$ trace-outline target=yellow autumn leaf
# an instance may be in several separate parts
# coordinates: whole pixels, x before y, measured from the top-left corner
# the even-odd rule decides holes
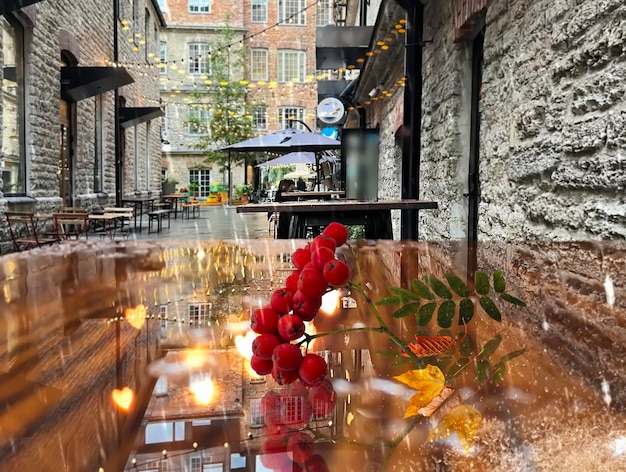
[[[445,386],[445,378],[442,372],[437,366],[427,365],[424,369],[412,370],[393,378],[418,391],[410,400],[405,413],[404,418],[415,416],[420,414],[419,410],[426,406],[442,392]]]
[[[466,454],[468,454],[477,438],[478,431],[483,422],[482,414],[473,407],[469,405],[458,405],[450,410],[441,420],[435,429],[431,429],[428,437],[428,441],[434,441],[446,438],[456,431],[456,433]]]

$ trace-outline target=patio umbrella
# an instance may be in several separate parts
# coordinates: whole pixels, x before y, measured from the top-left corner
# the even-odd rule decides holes
[[[257,167],[269,167],[282,165],[299,164],[316,164],[316,157],[314,152],[292,152],[276,158],[269,160],[256,166]],[[323,154],[320,158],[320,162],[333,162],[336,160],[335,156]]]
[[[317,152],[321,151],[341,148],[341,142],[337,140],[313,133],[292,128],[287,128],[276,132],[253,138],[221,148],[222,151],[243,152],[264,152],[281,153],[285,154],[296,151],[302,151]]]
[[[287,179],[310,178],[315,177],[315,173],[308,172],[310,171],[300,170],[302,171],[294,171],[284,175],[282,179]]]

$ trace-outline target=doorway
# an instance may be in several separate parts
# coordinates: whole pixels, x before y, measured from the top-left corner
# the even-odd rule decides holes
[[[470,132],[470,146],[468,176],[468,221],[467,242],[468,246],[467,259],[467,282],[473,285],[477,264],[478,221],[479,217],[480,189],[479,163],[480,159],[480,132],[482,85],[482,74],[484,58],[484,47],[485,27],[483,26],[472,42],[471,55],[471,87]]]
[[[57,173],[59,195],[62,200],[62,206],[67,207],[73,206],[74,202],[74,166],[75,108],[74,104],[61,98],[59,111],[60,133],[60,141],[59,159]],[[63,67],[76,65],[77,61],[73,58],[71,54],[64,51],[61,54],[61,66]]]

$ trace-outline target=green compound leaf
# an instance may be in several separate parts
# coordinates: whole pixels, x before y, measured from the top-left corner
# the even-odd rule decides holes
[[[502,335],[497,335],[487,341],[479,353],[478,358],[481,360],[485,360],[491,357],[495,352],[499,346],[502,340]]]
[[[450,328],[452,324],[456,309],[456,305],[454,301],[448,300],[443,302],[440,306],[438,311],[437,322],[440,327],[445,328]]]
[[[455,362],[449,370],[446,377],[452,379],[456,377],[461,374],[464,369],[469,365],[470,359],[468,358],[460,358]]]
[[[390,350],[378,350],[377,349],[376,354],[383,358],[392,359],[400,356],[400,354],[398,351]]]
[[[460,353],[462,356],[469,357],[473,355],[475,350],[474,345],[474,341],[471,335],[468,333],[465,338],[462,342],[460,346]]]
[[[526,305],[527,304],[523,301],[509,294],[505,293],[500,293],[500,298],[508,302],[520,307],[525,307]]]
[[[423,278],[432,288],[436,295],[440,297],[448,300],[452,298],[452,294],[444,284],[438,279],[432,276],[427,276]]]
[[[501,322],[501,314],[494,302],[490,297],[482,296],[479,301],[481,306],[484,310],[490,317],[496,321]]]
[[[375,305],[380,306],[397,306],[402,304],[403,302],[401,298],[396,296],[390,296],[382,298],[375,302]]]
[[[508,362],[514,359],[515,358],[520,356],[526,352],[526,351],[525,347],[524,349],[517,350],[502,356],[499,362],[504,363]]]
[[[397,359],[389,364],[389,367],[398,367],[409,363],[410,361],[410,359],[405,357],[398,357]]]
[[[431,320],[437,305],[435,302],[433,302],[421,306],[417,314],[417,321],[418,325],[422,326],[426,326]]]
[[[411,300],[415,300],[419,301],[420,300],[419,296],[412,292],[403,288],[395,287],[390,287],[389,290],[391,292],[405,301]]]
[[[420,306],[419,302],[417,303],[410,303],[402,307],[394,312],[391,316],[394,318],[403,318],[410,315],[414,313],[418,310]]]
[[[476,369],[475,378],[477,383],[482,383],[488,380],[490,372],[490,366],[487,360],[479,360],[476,365]]]
[[[415,278],[412,278],[412,287],[414,292],[422,298],[428,300],[434,300],[435,297],[427,286],[422,282]]]
[[[485,272],[477,271],[475,274],[475,289],[477,293],[483,295],[487,295],[490,290],[489,277]]]
[[[451,289],[461,297],[470,297],[470,292],[468,288],[464,282],[460,278],[454,274],[446,274],[445,277]]]
[[[468,298],[464,298],[460,301],[459,310],[459,325],[463,325],[470,322],[474,315],[474,303]]]
[[[452,356],[445,356],[437,359],[435,359],[433,363],[439,367],[442,371],[446,369],[451,363],[453,359]]]
[[[493,371],[493,380],[496,385],[499,385],[504,379],[504,378],[506,371],[506,366],[504,363],[500,362],[494,366]]]
[[[505,292],[506,289],[506,285],[504,277],[501,271],[497,270],[493,273],[494,288],[496,292],[501,293]]]

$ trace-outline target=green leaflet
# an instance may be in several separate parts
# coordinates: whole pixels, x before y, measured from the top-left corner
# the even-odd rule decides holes
[[[455,314],[456,308],[454,301],[448,300],[443,302],[440,306],[438,311],[437,322],[440,327],[445,328],[450,328]]]
[[[470,297],[470,292],[468,288],[465,283],[459,277],[454,274],[445,274],[445,277],[451,289],[461,297]]]
[[[498,335],[487,341],[481,350],[478,356],[480,360],[485,360],[491,357],[495,352],[499,346],[502,340],[502,336]]]
[[[377,350],[375,353],[381,357],[390,359],[395,358],[400,356],[400,353],[396,351],[392,350]]]
[[[444,284],[438,279],[432,276],[427,276],[423,278],[431,287],[437,296],[448,300],[452,298],[452,294]]]
[[[506,366],[505,364],[500,362],[495,365],[493,369],[493,380],[496,385],[499,385],[504,379],[504,378],[506,371]]]
[[[410,303],[402,307],[394,312],[391,316],[394,318],[403,318],[412,314],[416,312],[420,306],[419,302],[415,303]]]
[[[475,289],[477,293],[482,295],[486,295],[490,292],[489,278],[487,274],[478,270],[475,274]]]
[[[467,298],[463,298],[460,302],[459,309],[459,326],[470,322],[474,315],[474,304],[471,299]]]
[[[389,290],[391,292],[405,301],[412,300],[420,300],[419,296],[412,292],[403,288],[397,287],[390,287]]]
[[[506,285],[504,277],[501,271],[497,270],[493,273],[494,288],[496,292],[501,293],[505,292],[506,289]]]
[[[430,321],[433,315],[437,305],[435,302],[432,302],[421,306],[417,314],[417,324],[421,326],[426,326]]]
[[[428,300],[434,300],[435,297],[427,286],[422,282],[415,278],[412,278],[412,285],[413,291],[417,294],[422,298]]]
[[[526,352],[526,351],[525,347],[524,349],[517,350],[507,354],[501,357],[499,362],[504,363],[508,362],[515,358],[520,356]]]
[[[509,294],[505,293],[500,293],[500,298],[508,302],[520,307],[525,307],[526,305],[527,304],[523,301]]]
[[[452,356],[446,356],[435,359],[433,363],[439,367],[442,371],[446,369],[449,366],[453,359]]]
[[[390,296],[382,298],[375,302],[375,305],[380,306],[397,306],[402,304],[403,303],[401,298],[396,296]]]
[[[490,372],[490,367],[489,363],[485,360],[479,360],[476,365],[476,369],[475,378],[476,382],[482,383],[488,380]]]
[[[456,377],[469,365],[470,359],[468,358],[460,358],[454,363],[447,373],[446,377],[452,379]]]
[[[484,310],[490,317],[496,321],[501,322],[501,315],[497,307],[492,299],[486,296],[482,296],[479,301],[481,306]]]
[[[474,341],[471,335],[468,333],[465,338],[462,342],[459,349],[460,349],[460,353],[462,356],[469,357],[473,355],[474,353]]]
[[[390,367],[397,367],[406,364],[410,362],[410,359],[405,357],[398,357],[395,361],[390,363],[389,366]]]

